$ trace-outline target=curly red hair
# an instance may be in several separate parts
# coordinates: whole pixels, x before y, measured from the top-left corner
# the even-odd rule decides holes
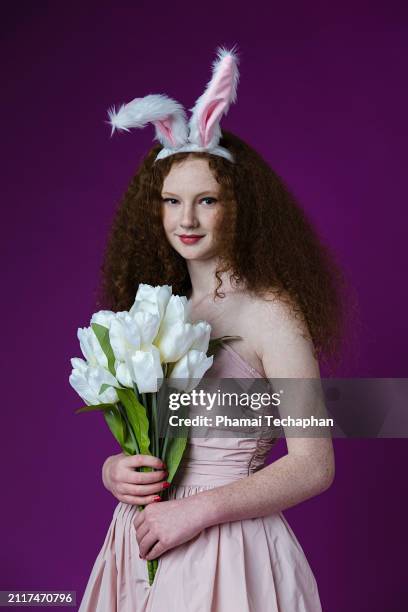
[[[162,184],[173,164],[190,156],[208,159],[209,166],[220,186],[220,200],[224,207],[217,240],[220,263],[216,271],[217,285],[214,295],[222,298],[220,273],[230,271],[230,278],[252,294],[264,297],[271,292],[288,304],[296,316],[301,317],[306,324],[314,345],[317,358],[334,359],[338,357],[345,324],[345,290],[347,286],[344,275],[327,246],[323,244],[304,212],[281,179],[255,150],[232,133],[223,131],[220,144],[232,152],[236,163],[207,153],[179,153],[154,162],[162,145],[154,146],[142,162],[115,213],[101,270],[101,281],[98,293],[98,306],[116,311],[130,309],[140,282],[155,285],[171,284],[174,294],[187,295],[191,292],[191,283],[185,260],[168,243],[162,224]]]

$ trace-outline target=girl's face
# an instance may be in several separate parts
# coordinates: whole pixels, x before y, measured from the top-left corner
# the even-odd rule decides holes
[[[180,255],[189,260],[212,258],[216,254],[215,237],[215,231],[218,224],[221,219],[222,207],[219,199],[220,187],[209,167],[207,159],[188,158],[180,162],[174,164],[163,182],[162,195],[162,217],[164,230],[170,244]],[[187,240],[182,237],[197,236],[196,240]]]

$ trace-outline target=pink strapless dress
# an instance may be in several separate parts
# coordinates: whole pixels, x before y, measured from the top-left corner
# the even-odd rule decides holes
[[[299,542],[282,513],[275,513],[268,516],[224,523],[207,528],[189,541],[164,553],[160,558],[153,585],[149,585],[146,561],[140,558],[133,522],[138,507],[120,502],[116,508],[103,545],[96,559],[79,608],[79,612],[318,612],[322,610],[315,578]],[[266,456],[276,439],[254,438],[190,438],[182,463],[168,492],[170,499],[181,498],[243,478],[263,467]],[[213,378],[263,378],[234,350],[226,344],[217,352],[212,368],[206,373]]]

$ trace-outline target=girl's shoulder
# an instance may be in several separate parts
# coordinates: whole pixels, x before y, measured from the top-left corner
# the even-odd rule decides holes
[[[225,304],[225,309],[228,314],[228,328],[231,334],[241,336],[242,340],[230,341],[231,347],[239,351],[257,370],[262,369],[263,347],[265,338],[276,338],[283,329],[295,328],[299,331],[304,331],[304,326],[296,322],[291,305],[275,292],[271,290],[261,295],[255,295],[246,291],[230,293]]]
[[[265,338],[276,338],[279,336],[284,342],[294,336],[303,336],[305,339],[310,340],[310,336],[307,324],[302,314],[299,309],[295,309],[293,302],[288,295],[278,295],[276,291],[270,290],[260,295],[252,295],[248,293],[243,294],[236,311],[240,327],[251,341],[255,349],[260,346]],[[235,296],[236,301],[239,296]]]
[[[287,294],[278,295],[277,291],[271,289],[260,294],[255,294],[245,291],[230,295],[233,299],[231,303],[235,302],[235,307],[239,309],[240,317],[251,325],[257,325],[274,324],[284,321],[293,321],[295,318],[293,303]]]

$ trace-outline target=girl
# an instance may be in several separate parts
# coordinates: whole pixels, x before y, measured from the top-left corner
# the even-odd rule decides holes
[[[205,319],[212,325],[212,337],[239,335],[242,339],[226,344],[217,352],[208,376],[224,378],[319,378],[319,359],[337,356],[343,321],[341,286],[343,277],[303,213],[279,177],[252,148],[236,136],[223,130],[208,150],[173,150],[163,157],[164,146],[153,146],[132,181],[114,220],[102,270],[101,305],[114,310],[130,309],[139,283],[172,286],[174,293],[189,297],[193,320]],[[168,491],[168,500],[159,502],[158,493],[167,486],[165,469],[158,457],[118,454],[107,458],[102,469],[103,484],[119,501],[104,543],[96,560],[81,603],[80,612],[236,612],[320,612],[321,606],[316,581],[301,547],[281,511],[325,491],[334,479],[334,459],[331,438],[286,437],[288,454],[264,467],[265,458],[276,439],[271,435],[267,439],[191,438],[179,469]],[[146,560],[160,557],[153,585],[149,587]],[[153,466],[154,472],[136,472],[139,466]],[[141,512],[136,507],[141,504],[147,507]]]

